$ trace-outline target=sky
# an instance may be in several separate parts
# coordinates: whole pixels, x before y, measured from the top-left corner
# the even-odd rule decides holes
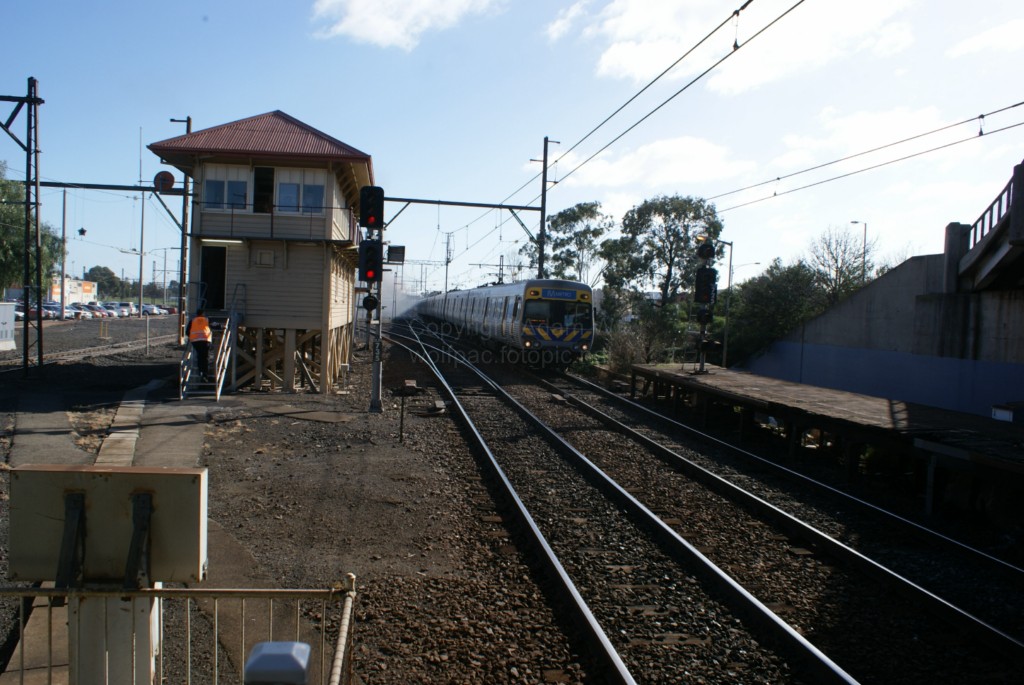
[[[878,261],[894,264],[914,255],[941,253],[947,223],[973,223],[1004,188],[1024,153],[1024,14],[1016,0],[753,0],[748,3],[693,0],[235,0],[174,2],[36,0],[5,5],[0,95],[25,96],[29,76],[39,81],[40,178],[70,183],[147,184],[166,166],[144,146],[184,133],[184,124],[170,121],[191,116],[195,131],[278,109],[372,156],[375,180],[388,197],[539,206],[544,138],[549,137],[548,216],[581,202],[597,201],[615,221],[648,198],[677,195],[709,199],[725,225],[720,238],[732,244],[735,282],[754,276],[776,258],[787,264],[807,256],[810,244],[828,230],[848,231],[873,246]],[[496,279],[499,263],[512,264],[528,235],[508,211],[448,207],[388,203],[386,241],[407,247],[401,285],[410,292],[472,286]],[[68,190],[43,189],[42,220],[68,231],[68,273],[104,265],[127,278],[138,279],[140,243],[145,281],[176,277],[180,233],[160,203],[125,192]],[[25,154],[4,134],[0,146],[9,178],[24,178]],[[539,211],[518,212],[532,235],[538,234]],[[22,112],[11,127],[23,139],[26,119]],[[14,105],[0,101],[0,121],[9,118]],[[171,197],[167,203],[176,216],[181,202]]]

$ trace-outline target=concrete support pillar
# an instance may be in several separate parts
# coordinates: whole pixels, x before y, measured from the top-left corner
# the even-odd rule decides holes
[[[971,226],[955,222],[947,225],[945,232],[944,259],[944,274],[943,293],[954,294],[958,291],[959,273],[959,263],[963,256],[968,252]]]

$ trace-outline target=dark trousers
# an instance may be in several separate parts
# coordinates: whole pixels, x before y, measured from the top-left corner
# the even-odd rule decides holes
[[[192,345],[196,359],[196,365],[199,372],[202,376],[208,376],[208,365],[209,341],[192,341]]]

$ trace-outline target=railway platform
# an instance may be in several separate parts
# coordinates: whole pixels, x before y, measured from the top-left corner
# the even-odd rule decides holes
[[[672,415],[685,416],[701,427],[713,419],[736,420],[735,428],[744,440],[758,425],[770,427],[788,440],[790,457],[797,458],[803,447],[821,448],[826,442],[842,454],[852,476],[866,451],[882,451],[908,459],[925,477],[925,510],[929,515],[935,511],[941,497],[950,497],[949,482],[960,481],[959,490],[972,490],[966,497],[977,499],[977,478],[998,481],[1007,478],[1019,484],[1024,478],[1024,425],[912,403],[790,382],[706,364],[704,373],[697,372],[695,364],[633,364],[628,383],[619,380],[619,389],[628,391],[631,397],[646,397],[669,406]]]

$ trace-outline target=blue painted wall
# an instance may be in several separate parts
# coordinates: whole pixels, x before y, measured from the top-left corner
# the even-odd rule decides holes
[[[774,343],[766,355],[749,361],[744,367],[752,373],[785,380],[891,399],[901,400],[991,417],[992,405],[1024,401],[1024,364],[971,360],[878,350],[785,341]]]

